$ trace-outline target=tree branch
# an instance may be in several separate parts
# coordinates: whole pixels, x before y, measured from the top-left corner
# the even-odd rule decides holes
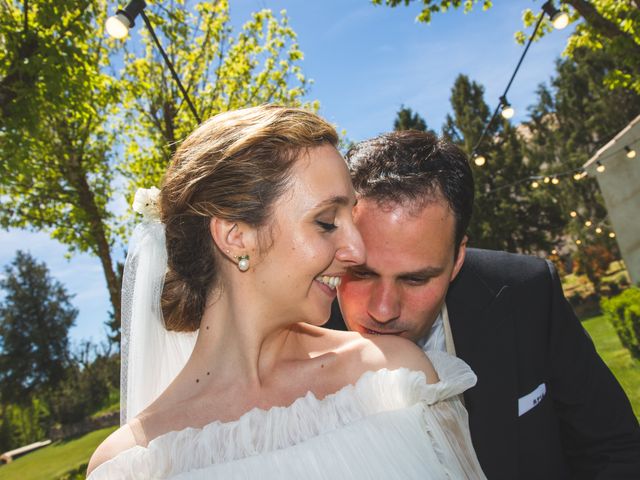
[[[566,3],[570,5],[583,17],[585,21],[593,27],[597,32],[610,39],[623,38],[627,39],[640,50],[635,43],[633,39],[630,35],[623,31],[613,22],[602,16],[595,7],[594,5],[584,0],[565,0]],[[639,4],[639,0],[635,1]]]

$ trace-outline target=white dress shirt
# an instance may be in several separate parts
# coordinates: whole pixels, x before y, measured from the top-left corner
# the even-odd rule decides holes
[[[426,336],[417,342],[423,351],[443,351],[455,356],[455,348],[451,331],[446,304],[443,304],[441,311],[436,319],[429,332]]]

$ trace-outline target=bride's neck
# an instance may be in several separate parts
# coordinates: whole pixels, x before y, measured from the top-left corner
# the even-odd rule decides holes
[[[259,387],[264,379],[272,372],[279,362],[293,354],[296,344],[295,324],[286,322],[278,312],[274,310],[274,305],[259,295],[247,295],[244,289],[227,288],[221,292],[210,294],[201,322],[197,342],[185,373],[196,375],[201,372],[197,383],[203,382],[202,387],[212,378],[214,370],[216,382],[243,382]]]

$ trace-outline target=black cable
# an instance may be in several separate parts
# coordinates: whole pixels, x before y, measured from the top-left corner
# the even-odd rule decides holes
[[[505,98],[518,71],[531,44],[535,38],[540,25],[545,15],[544,11],[542,11],[536,24],[533,32],[519,60],[515,69],[501,98],[507,99]],[[478,147],[479,147],[500,110],[502,106],[502,101],[495,110],[491,118],[485,127],[471,153],[472,158],[477,152]]]
[[[143,10],[140,14],[150,32],[168,67],[182,94],[198,124],[202,123],[202,122],[186,90],[182,84],[176,72],[172,63],[161,45],[149,20]]]

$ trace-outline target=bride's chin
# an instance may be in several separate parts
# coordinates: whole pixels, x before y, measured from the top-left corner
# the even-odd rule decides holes
[[[330,306],[325,312],[317,312],[313,315],[309,315],[305,317],[304,323],[315,326],[321,327],[327,324],[330,318],[331,312]]]

